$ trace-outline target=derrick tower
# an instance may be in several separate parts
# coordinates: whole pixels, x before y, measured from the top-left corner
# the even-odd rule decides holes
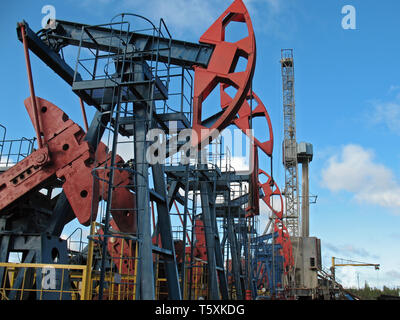
[[[295,108],[294,75],[294,70],[293,49],[281,49],[281,61],[280,59],[282,75],[283,95],[284,134],[283,147],[283,163],[285,170],[285,186],[284,190],[286,211],[285,209],[284,221],[291,236],[299,236],[299,196],[298,192],[299,188],[298,183],[298,169],[297,152],[296,131]]]

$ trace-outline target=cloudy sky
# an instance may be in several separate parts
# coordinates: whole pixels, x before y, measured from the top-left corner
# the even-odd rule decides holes
[[[400,25],[398,17],[400,3],[395,0],[382,2],[371,0],[326,1],[308,0],[248,0],[244,2],[249,9],[255,31],[257,44],[257,61],[253,84],[254,90],[267,107],[272,120],[276,140],[273,161],[275,179],[283,190],[284,176],[280,152],[283,130],[281,71],[279,61],[281,48],[293,48],[295,57],[297,139],[314,145],[314,158],[310,166],[310,192],[318,197],[316,203],[311,205],[311,235],[319,237],[322,242],[323,264],[329,268],[331,256],[366,262],[381,263],[381,271],[367,268],[342,268],[337,274],[344,284],[354,286],[367,280],[371,286],[400,286],[400,262],[398,246],[400,242],[400,154],[399,146],[400,130],[400,61],[397,57],[400,45],[396,39]],[[2,1],[0,25],[3,37],[1,57],[3,75],[0,80],[3,100],[1,124],[6,125],[8,138],[33,137],[34,133],[22,101],[29,95],[22,46],[16,36],[15,27],[17,22],[25,19],[34,30],[39,30],[43,16],[42,7],[49,4],[55,6],[57,19],[97,24],[108,22],[116,13],[129,12],[141,14],[156,22],[162,17],[175,38],[196,42],[209,25],[229,6],[231,0],[126,0],[118,1],[104,0],[28,1]],[[82,125],[78,100],[69,87],[32,54],[32,63],[37,95],[46,98],[67,111],[71,118]],[[342,7],[350,4],[355,8],[356,30],[342,29]],[[269,171],[269,161],[261,156],[259,165]],[[266,128],[260,127],[255,132],[262,135]]]

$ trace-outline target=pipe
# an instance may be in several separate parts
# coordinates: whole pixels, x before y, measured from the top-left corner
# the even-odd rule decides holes
[[[19,25],[21,29],[21,33],[23,42],[25,58],[29,85],[31,102],[33,106],[34,112],[34,123],[36,131],[38,146],[39,150],[43,146],[41,136],[40,124],[39,122],[37,106],[36,99],[33,82],[32,75],[28,46],[26,39],[25,27],[23,23],[20,23]]]
[[[308,167],[309,169],[309,162],[307,158],[306,160],[302,162],[302,206],[301,204],[302,210],[302,236],[305,237],[309,237],[309,172]]]
[[[85,109],[83,100],[82,99],[81,97],[80,99],[80,103],[83,119],[85,127],[86,132],[88,132],[88,123]]]

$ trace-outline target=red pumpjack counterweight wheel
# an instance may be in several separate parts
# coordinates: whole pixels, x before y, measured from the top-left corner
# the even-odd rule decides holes
[[[215,47],[207,68],[195,66],[193,105],[193,125],[192,146],[200,148],[202,146],[206,145],[231,123],[245,100],[249,91],[255,68],[256,54],[256,48],[254,32],[249,14],[242,0],[235,0],[229,7],[213,24],[202,36],[199,42],[214,45]],[[234,87],[237,91],[231,102],[225,107],[222,113],[210,127],[207,127],[202,124],[202,111],[203,103],[218,84],[222,84]],[[234,43],[225,41],[225,29],[229,23],[233,21],[246,24],[248,33],[246,37]],[[246,70],[239,72],[235,72],[236,66],[240,57],[247,59]]]

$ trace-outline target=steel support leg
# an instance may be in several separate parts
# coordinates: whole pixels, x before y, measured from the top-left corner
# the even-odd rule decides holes
[[[228,239],[230,244],[232,261],[232,270],[238,299],[241,300],[245,298],[243,293],[244,291],[244,287],[242,287],[240,257],[238,253],[237,238],[234,229],[234,222],[232,217],[228,213],[227,222]]]
[[[200,185],[203,216],[204,227],[206,240],[208,264],[209,276],[209,299],[219,299],[219,292],[223,300],[228,299],[228,291],[226,275],[224,269],[223,259],[217,226],[215,207],[215,195],[208,182],[201,182]]]
[[[209,185],[209,196],[213,195],[212,198],[212,202],[210,206],[211,212],[211,218],[214,224],[215,244],[215,255],[216,259],[217,271],[219,281],[220,289],[221,296],[223,300],[229,300],[228,292],[228,288],[226,276],[224,268],[224,264],[221,245],[219,237],[218,227],[216,217],[215,199],[216,189],[212,190]]]
[[[202,209],[202,216],[204,225],[204,229],[206,241],[207,262],[208,270],[208,299],[213,300],[219,300],[219,286],[217,276],[217,269],[215,253],[215,238],[214,225],[211,220],[210,203],[208,195],[208,191],[207,182],[200,182],[201,201]]]
[[[164,262],[166,275],[168,288],[168,297],[172,300],[181,300],[182,298],[180,287],[174,245],[172,234],[172,230],[167,201],[166,185],[163,168],[161,164],[156,164],[152,166],[153,179],[155,191],[166,200],[162,202],[157,202],[158,222],[158,226],[160,231],[162,248],[171,251],[171,256],[164,256]]]
[[[1,243],[0,252],[0,262],[8,262],[9,252],[10,236],[8,235],[4,235],[0,236],[0,245]],[[3,284],[4,279],[5,271],[6,268],[2,267],[1,269],[0,267],[0,285]]]
[[[146,160],[146,135],[148,127],[148,113],[146,105],[136,104],[135,109],[136,118],[134,126],[135,152],[136,184],[137,184],[136,191],[137,206],[138,226],[139,250],[139,255],[140,259],[138,264],[139,268],[139,277],[138,281],[140,288],[140,298],[143,300],[155,300],[155,291],[152,248],[151,225],[151,217],[149,205],[148,164]]]
[[[16,300],[18,292],[19,294],[20,292],[20,299],[22,300],[26,294],[26,290],[23,297],[21,289],[23,285],[24,287],[25,288],[32,288],[33,280],[33,270],[31,269],[26,270],[26,268],[21,268],[19,271],[17,276],[14,282],[12,290],[10,290],[9,297],[8,295],[9,300]],[[36,254],[35,250],[30,250],[24,260],[23,263],[33,263]]]

